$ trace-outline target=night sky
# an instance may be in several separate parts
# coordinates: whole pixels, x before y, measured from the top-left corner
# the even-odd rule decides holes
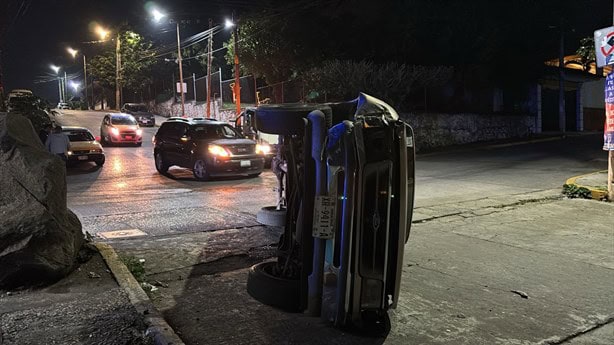
[[[65,50],[68,45],[91,57],[105,48],[100,44],[85,44],[98,38],[89,28],[94,21],[108,28],[127,23],[131,28],[156,44],[168,44],[175,41],[175,33],[171,25],[157,26],[152,23],[146,8],[153,3],[172,17],[192,19],[192,23],[182,27],[182,38],[206,29],[208,17],[221,24],[235,10],[238,14],[263,9],[263,4],[274,4],[275,0],[163,0],[153,2],[141,0],[0,0],[0,40],[3,80],[6,91],[16,88],[30,88],[38,95],[54,102],[57,98],[57,81],[36,82],[54,77],[49,64],[56,64],[82,79],[82,60],[74,61]],[[570,42],[565,53],[572,53],[580,37],[592,36],[592,30],[611,25],[612,0],[579,0],[571,3],[582,9],[572,13],[577,30],[568,32]],[[375,6],[379,3],[362,0],[329,0],[339,3],[362,8],[370,4]],[[227,33],[220,33],[213,38],[218,47],[229,38]],[[553,39],[545,43],[554,54],[555,59],[559,41]],[[285,5],[293,2],[288,0],[277,2]],[[556,30],[551,30],[551,36],[556,37]],[[396,13],[397,18],[402,18],[403,13]],[[551,1],[554,9],[557,2]],[[376,14],[379,18],[385,14]],[[544,22],[544,27],[551,25]],[[372,31],[378,32],[376,26]],[[220,58],[224,52],[219,52]]]
[[[41,77],[48,78],[53,74],[49,66],[53,64],[64,67],[71,73],[82,75],[82,64],[81,60],[75,62],[66,51],[66,47],[70,46],[92,56],[101,49],[100,44],[87,44],[82,42],[97,40],[97,36],[88,28],[93,21],[109,28],[126,23],[148,39],[161,43],[172,43],[176,38],[172,25],[155,25],[150,21],[146,7],[150,1],[110,0],[0,0],[5,7],[0,9],[8,14],[8,18],[2,18],[10,29],[5,35],[2,48],[3,82],[6,91],[17,88],[27,88],[43,98],[55,101],[57,97],[57,82],[36,83]],[[183,26],[182,38],[194,33],[207,29],[209,16],[216,22],[221,22],[235,10],[240,11],[249,7],[249,1],[155,1],[156,5],[172,15],[196,21],[201,18],[201,24],[187,24]],[[226,41],[228,37],[221,37],[216,39]]]

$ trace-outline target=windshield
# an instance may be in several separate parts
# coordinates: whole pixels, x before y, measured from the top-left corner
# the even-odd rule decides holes
[[[196,139],[235,139],[240,137],[236,131],[231,126],[227,125],[204,125],[200,126],[196,126],[192,128],[192,136]]]
[[[148,111],[145,105],[141,104],[137,104],[135,105],[126,105],[125,107],[128,111],[139,112],[146,112]]]
[[[74,142],[81,141],[94,141],[95,139],[91,133],[87,131],[69,131],[64,133],[68,134],[67,135],[70,141]]]
[[[131,116],[115,116],[111,117],[111,123],[115,125],[135,125],[137,124],[135,119]]]

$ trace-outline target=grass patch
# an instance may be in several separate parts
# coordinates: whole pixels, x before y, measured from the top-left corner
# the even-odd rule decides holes
[[[591,199],[592,197],[591,192],[590,190],[586,188],[571,184],[564,184],[563,187],[563,194],[570,198],[580,198]]]
[[[144,265],[145,261],[144,259],[138,259],[132,256],[119,257],[137,281],[140,283],[144,282],[145,280],[146,273]]]

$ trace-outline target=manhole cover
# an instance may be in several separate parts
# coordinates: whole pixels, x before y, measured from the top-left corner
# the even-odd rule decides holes
[[[97,235],[105,239],[112,239],[120,238],[135,237],[144,236],[148,235],[144,232],[138,229],[125,229],[127,230],[122,230],[103,232],[98,233]]]

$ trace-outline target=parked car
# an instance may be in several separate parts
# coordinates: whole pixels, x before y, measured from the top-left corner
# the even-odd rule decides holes
[[[70,163],[86,161],[90,161],[96,163],[96,165],[101,166],[105,164],[105,155],[101,145],[87,128],[79,127],[75,127],[63,126],[62,130],[68,137],[70,141],[70,147],[67,156],[69,164]]]
[[[59,104],[58,102],[57,109],[71,109],[69,104],[64,102],[60,102]]]
[[[143,126],[151,126],[151,127],[155,126],[155,115],[149,112],[146,105],[141,103],[125,103],[122,108],[120,112],[133,115],[139,124]]]
[[[138,146],[142,146],[142,130],[133,116],[129,114],[119,113],[109,113],[104,116],[100,129],[101,142],[104,144],[134,144]]]
[[[264,153],[261,146],[253,140],[243,138],[233,127],[224,122],[202,119],[172,119],[163,123],[153,138],[155,166],[159,173],[165,174],[170,166],[178,166],[191,169],[195,178],[199,180],[203,180],[218,176],[235,176],[246,175],[254,178],[262,173],[264,162]]]

